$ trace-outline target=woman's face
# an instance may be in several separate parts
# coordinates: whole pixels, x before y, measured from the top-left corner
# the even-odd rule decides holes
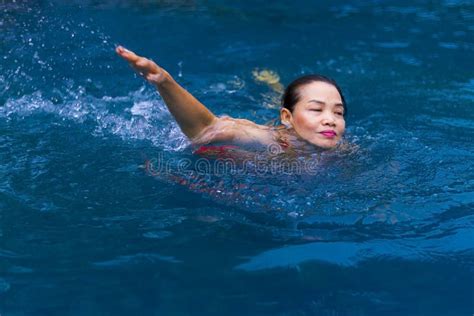
[[[309,142],[317,146],[325,148],[331,148],[336,146],[343,136],[345,129],[344,110],[342,100],[340,94],[333,85],[323,82],[316,81],[305,85],[299,88],[299,100],[296,104],[292,113],[287,109],[281,109],[281,119],[283,123],[290,124],[299,136]]]

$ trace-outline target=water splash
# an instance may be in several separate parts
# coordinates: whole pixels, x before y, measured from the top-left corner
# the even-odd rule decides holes
[[[143,87],[124,96],[114,97],[106,96],[99,98],[84,93],[81,86],[75,90],[68,90],[64,93],[56,90],[56,97],[64,101],[56,104],[50,99],[44,97],[42,92],[38,91],[32,94],[23,96],[17,99],[8,99],[4,106],[0,108],[0,118],[8,120],[23,118],[37,114],[44,113],[53,115],[61,121],[68,120],[79,124],[88,123],[94,126],[93,134],[97,136],[112,135],[118,136],[125,140],[148,140],[156,147],[173,151],[181,151],[189,145],[188,141],[172,118],[162,101],[157,98],[156,94],[149,92]],[[133,104],[129,109],[128,104]],[[50,121],[48,124],[54,123]]]

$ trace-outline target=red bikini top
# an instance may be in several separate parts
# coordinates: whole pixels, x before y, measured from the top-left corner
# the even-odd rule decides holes
[[[208,156],[208,155],[212,156],[216,156],[220,158],[227,157],[231,157],[231,154],[243,149],[238,146],[232,145],[203,145],[194,151],[194,154]],[[278,143],[283,150],[287,150],[291,145],[285,140],[279,138]]]
[[[208,146],[200,146],[196,151],[195,149],[194,154],[201,155],[215,155],[219,157],[224,157],[229,156],[230,153],[235,150],[239,149],[239,147],[238,146],[228,145],[212,145]]]

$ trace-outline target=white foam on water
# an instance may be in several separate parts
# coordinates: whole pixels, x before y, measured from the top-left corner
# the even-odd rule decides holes
[[[41,113],[52,114],[64,120],[77,122],[77,124],[88,123],[95,125],[93,135],[100,137],[112,134],[120,137],[125,140],[148,140],[155,146],[170,151],[180,151],[187,147],[190,143],[181,131],[164,104],[157,95],[148,93],[144,87],[127,95],[114,97],[106,96],[99,98],[86,94],[81,86],[75,90],[69,89],[66,93],[56,91],[65,101],[56,105],[40,91],[14,99],[10,97],[0,109],[0,119],[10,120],[14,118],[23,118]],[[132,102],[131,108],[126,106]]]

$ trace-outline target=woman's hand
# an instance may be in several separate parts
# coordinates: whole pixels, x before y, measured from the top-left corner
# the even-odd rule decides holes
[[[169,74],[155,63],[149,59],[136,55],[133,51],[128,50],[121,46],[118,46],[116,49],[117,54],[127,61],[134,70],[148,81],[158,87],[159,86],[170,78]]]

